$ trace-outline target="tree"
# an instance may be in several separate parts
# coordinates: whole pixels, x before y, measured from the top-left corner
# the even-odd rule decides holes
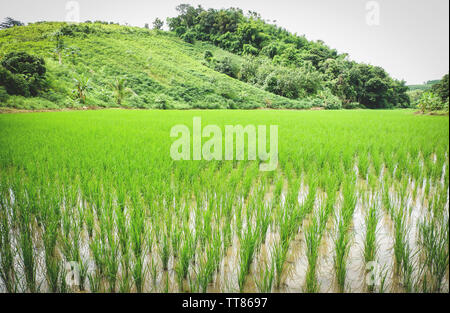
[[[2,60],[0,68],[0,85],[4,86],[9,94],[22,95],[26,97],[31,96],[36,96],[39,92],[39,91],[45,87],[45,79],[46,69],[44,60],[42,58],[31,55],[25,52],[11,52],[5,56]]]
[[[75,84],[75,88],[74,93],[81,103],[85,104],[86,102],[86,93],[87,91],[90,87],[90,79],[83,75],[78,76],[80,77],[74,78]]]
[[[126,97],[134,93],[131,88],[127,88],[126,83],[127,83],[125,78],[117,78],[114,82],[110,84],[113,89],[115,98],[116,99],[116,103],[120,106],[125,98]]]
[[[153,23],[153,29],[157,30],[161,30],[164,25],[164,23],[161,19],[157,18],[156,18]]]
[[[442,102],[444,103],[449,101],[449,74],[445,74],[442,79],[431,88],[431,91],[441,98]]]
[[[24,26],[24,23],[21,22],[10,17],[6,17],[8,18],[5,18],[4,22],[0,23],[0,29],[5,29],[10,28],[16,26]]]
[[[424,112],[429,111],[441,110],[444,106],[439,96],[430,91],[428,91],[423,93],[419,101],[418,107],[422,113],[426,113]]]
[[[55,47],[54,52],[58,57],[58,61],[61,66],[62,62],[62,54],[66,47],[63,38],[63,33],[59,30],[52,34],[52,35],[55,42]]]

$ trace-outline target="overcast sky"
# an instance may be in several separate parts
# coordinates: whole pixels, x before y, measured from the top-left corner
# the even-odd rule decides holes
[[[278,25],[313,40],[322,40],[332,48],[348,53],[351,59],[384,67],[394,78],[406,80],[410,84],[421,83],[428,80],[441,78],[449,69],[449,0],[380,0],[376,1],[360,0],[278,0],[274,1],[256,0],[158,0],[78,0],[80,21],[91,20],[113,21],[142,27],[146,23],[150,24],[157,17],[164,18],[176,15],[175,6],[181,3],[200,4],[205,8],[218,8],[239,7],[246,11],[250,10],[259,12],[265,20],[276,20]],[[0,0],[0,19],[9,16],[25,22],[44,21],[63,21],[73,16],[74,9],[66,9],[67,0]]]

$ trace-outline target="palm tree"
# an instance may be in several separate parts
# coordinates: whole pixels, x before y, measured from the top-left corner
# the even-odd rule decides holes
[[[114,95],[116,100],[116,103],[120,106],[122,103],[123,99],[129,95],[134,93],[132,89],[127,87],[126,84],[127,83],[125,78],[116,78],[115,82],[110,84],[114,91]]]
[[[58,58],[59,64],[62,64],[62,53],[66,47],[63,39],[63,35],[60,31],[56,31],[56,32],[52,34],[56,43],[55,46],[54,52],[58,55]]]
[[[86,92],[90,87],[89,81],[90,79],[83,75],[82,75],[77,78],[74,78],[76,85],[74,92],[83,104],[85,104],[86,100]]]

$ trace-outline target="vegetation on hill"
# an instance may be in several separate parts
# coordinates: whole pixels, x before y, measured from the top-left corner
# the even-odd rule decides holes
[[[114,86],[119,78],[132,92],[126,93],[120,103],[123,107],[152,108],[254,108],[270,105],[274,107],[299,108],[308,108],[307,102],[297,101],[278,96],[224,75],[206,66],[204,59],[204,50],[211,50],[215,55],[237,59],[241,58],[208,44],[198,43],[194,45],[185,43],[171,33],[141,28],[100,23],[87,23],[73,24],[45,22],[10,28],[0,31],[0,57],[3,63],[8,59],[10,52],[19,51],[41,58],[45,61],[45,83],[41,88],[37,97],[27,98],[28,94],[22,91],[12,92],[10,88],[1,105],[19,108],[98,107],[119,107]],[[0,85],[7,86],[2,79]]]
[[[286,30],[266,22],[256,12],[250,12],[246,15],[239,9],[206,10],[188,5],[181,5],[177,7],[179,16],[166,19],[171,31],[162,31],[163,21],[158,19],[153,22],[153,29],[125,26],[103,22],[88,22],[76,24],[49,22],[39,22],[23,26],[16,20],[9,21],[0,34],[0,105],[19,108],[103,107],[168,108],[279,108],[302,109],[313,107],[332,109],[410,107],[410,98],[407,93],[408,89],[404,82],[393,79],[380,67],[349,61],[347,54],[340,54],[320,41],[308,41],[305,37],[290,33]],[[45,72],[39,76],[9,70],[5,65],[13,56],[10,52],[20,52],[23,59],[38,60],[45,68]],[[118,93],[118,81],[123,90]]]
[[[448,112],[449,108],[449,75],[445,74],[441,80],[431,81],[427,82],[428,88],[424,89],[417,88],[409,91],[408,93],[411,99],[411,104],[418,108],[419,108],[422,113],[428,112],[439,111],[444,111]]]
[[[430,80],[422,84],[412,85],[408,85],[409,90],[426,90],[430,89],[433,85],[440,82],[439,78],[438,80]]]
[[[239,9],[234,8],[217,10],[213,9],[204,10],[200,5],[196,8],[186,4],[177,6],[178,16],[168,19],[169,28],[188,43],[197,40],[206,41],[236,54],[247,56],[246,61],[240,67],[237,77],[245,82],[249,82],[271,92],[293,99],[303,98],[307,96],[328,95],[334,96],[346,106],[353,106],[357,103],[369,108],[409,107],[409,98],[406,93],[408,89],[404,82],[393,79],[380,67],[358,63],[349,60],[346,54],[341,54],[325,45],[322,41],[309,41],[303,36],[299,36],[275,25],[269,24],[265,21],[255,12],[250,12],[246,15]]]

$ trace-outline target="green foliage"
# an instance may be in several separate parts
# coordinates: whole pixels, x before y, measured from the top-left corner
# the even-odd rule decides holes
[[[75,90],[74,88],[73,93],[78,100],[83,104],[87,103],[86,102],[86,93],[89,88],[90,88],[90,79],[83,75],[78,76],[80,77],[74,78],[75,86]]]
[[[8,100],[9,96],[7,92],[5,87],[4,86],[0,86],[0,103],[4,103]]]
[[[443,77],[440,81],[432,86],[431,91],[441,98],[442,103],[448,103],[449,99],[449,74],[447,74],[443,76]]]
[[[263,90],[258,86],[254,86],[223,75],[214,70],[215,59],[221,60],[219,67],[235,77],[239,75],[239,65],[243,58],[209,44],[198,42],[189,46],[172,34],[162,31],[158,32],[148,29],[96,22],[73,24],[44,22],[31,24],[24,27],[14,27],[0,32],[0,55],[6,55],[10,52],[23,50],[30,54],[45,58],[46,75],[45,86],[39,93],[40,100],[33,101],[22,98],[12,97],[4,104],[17,108],[28,108],[46,104],[50,107],[78,107],[84,105],[91,107],[112,107],[118,105],[111,83],[118,77],[127,77],[127,87],[133,90],[134,94],[127,95],[120,105],[139,108],[153,108],[157,107],[182,109],[193,108],[251,108],[264,107],[269,103],[277,107],[302,107],[299,102],[280,97]],[[73,93],[77,83],[73,79],[81,76],[88,78],[90,87],[85,93],[85,105],[77,92]],[[16,87],[27,84],[21,76],[12,77],[0,69],[0,76],[8,78]],[[56,33],[64,44],[61,50],[61,65],[57,54],[52,55],[58,42]],[[205,51],[210,51],[213,56],[205,67]],[[30,94],[15,92],[27,96]]]
[[[418,102],[418,107],[422,113],[424,113],[430,111],[438,111],[447,108],[448,111],[448,102],[446,106],[446,104],[442,103],[442,98],[430,91],[429,91],[422,93],[421,97]]]
[[[342,101],[337,96],[333,95],[329,89],[327,89],[319,93],[319,97],[322,101],[325,108],[325,109],[332,110],[337,110],[342,108]]]
[[[125,78],[115,78],[117,79],[113,82],[115,83],[110,84],[113,90],[115,99],[117,105],[121,106],[124,99],[126,97],[134,93],[131,89],[126,86],[127,82]]]
[[[0,85],[4,86],[9,94],[18,95],[22,95],[26,97],[31,96],[37,96],[40,91],[45,87],[45,76],[46,70],[45,63],[43,59],[29,54],[25,52],[11,52],[2,59],[0,67]]]
[[[448,116],[424,116],[398,110],[384,111],[293,111],[287,110],[169,111],[119,110],[53,112],[26,114],[0,114],[0,281],[1,290],[11,292],[80,292],[134,291],[141,292],[184,291],[189,292],[244,291],[278,292],[291,291],[291,277],[301,278],[295,285],[309,292],[364,292],[370,269],[364,270],[364,262],[377,261],[389,271],[388,279],[383,268],[382,279],[376,290],[402,292],[419,290],[417,282],[424,291],[446,292],[448,288],[448,169]],[[194,116],[201,116],[203,124],[216,125],[223,130],[226,125],[279,125],[278,170],[268,173],[258,171],[258,161],[216,161],[174,162],[168,152],[175,138],[170,137],[171,126],[179,124],[190,126]],[[79,288],[66,286],[65,260],[75,260],[80,267],[80,280],[90,282]],[[226,91],[225,82],[217,91],[192,89],[192,93],[217,95]],[[184,97],[193,96],[183,86],[174,95],[185,91]],[[178,103],[175,98],[167,94],[167,103]],[[30,101],[43,99],[12,96]],[[129,84],[136,80],[126,76]],[[231,98],[240,98],[237,91]],[[413,188],[419,189],[414,198]]]
[[[349,61],[346,54],[338,54],[336,50],[328,48],[322,41],[313,42],[307,40],[302,36],[298,36],[274,25],[266,23],[255,11],[244,16],[242,10],[233,8],[216,10],[212,9],[205,10],[201,6],[195,7],[185,4],[177,7],[178,17],[168,19],[169,28],[186,41],[192,42],[192,38],[212,43],[217,46],[236,54],[267,57],[276,65],[280,67],[277,73],[270,76],[266,75],[267,81],[261,84],[261,79],[256,79],[259,87],[276,94],[293,99],[299,99],[313,95],[320,89],[327,87],[344,103],[359,103],[368,108],[391,108],[396,107],[405,108],[410,106],[410,100],[406,93],[408,89],[404,82],[392,79],[382,68]],[[253,67],[243,62],[240,72],[240,78],[247,82],[255,80],[251,72]],[[297,68],[302,69],[299,77],[295,77]],[[305,79],[305,72],[311,77]],[[296,88],[299,83],[302,87]],[[291,76],[292,80],[285,78]],[[335,107],[339,106],[336,102]]]
[[[238,65],[235,63],[233,61],[230,57],[225,57],[218,59],[214,59],[213,64],[214,69],[219,72],[227,75],[233,78],[237,78],[239,69]]]
[[[5,22],[0,23],[0,29],[5,29],[10,28],[16,26],[24,26],[25,24],[21,22],[10,17],[6,17],[4,21]]]
[[[157,30],[161,30],[164,25],[164,23],[161,19],[157,18],[153,21],[153,29]]]

